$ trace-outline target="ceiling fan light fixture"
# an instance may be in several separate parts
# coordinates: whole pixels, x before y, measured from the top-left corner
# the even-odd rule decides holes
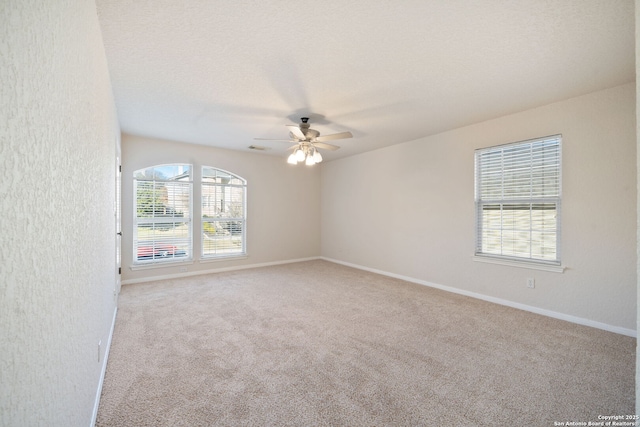
[[[296,157],[295,152],[293,152],[288,156],[287,163],[294,165],[295,165],[299,162],[298,161]]]
[[[310,152],[306,157],[305,164],[308,166],[314,165],[316,162],[313,155]]]
[[[297,125],[289,124],[285,125],[289,130],[290,142],[295,144],[288,149],[294,149],[287,159],[287,163],[295,165],[302,162],[310,166],[322,162],[323,158],[318,149],[334,151],[341,147],[325,142],[340,139],[353,138],[351,132],[347,131],[321,136],[319,131],[310,128],[309,117],[301,117],[301,123]],[[280,141],[280,139],[253,138],[259,140],[275,140]],[[250,148],[261,148],[252,145]]]
[[[319,151],[317,150],[316,149],[313,155],[313,158],[316,164],[322,162],[323,159]]]

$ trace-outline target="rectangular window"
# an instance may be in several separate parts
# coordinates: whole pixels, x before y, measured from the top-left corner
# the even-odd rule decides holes
[[[134,192],[135,202],[134,235],[134,264],[149,264],[188,260],[192,258],[192,226],[191,222],[192,190],[191,165],[160,165],[134,172]]]
[[[242,255],[246,254],[245,244],[246,228],[246,181],[242,178],[225,171],[211,167],[202,167],[202,258],[215,258]]]
[[[547,137],[476,150],[475,159],[476,255],[556,265],[560,265],[561,162],[561,135]]]

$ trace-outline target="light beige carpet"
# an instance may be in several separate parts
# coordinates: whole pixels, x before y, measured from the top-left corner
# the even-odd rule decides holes
[[[634,414],[635,339],[541,316],[322,261],[307,262],[127,286],[123,287],[98,415],[97,426],[453,426],[554,426],[554,422],[597,421],[599,415]]]

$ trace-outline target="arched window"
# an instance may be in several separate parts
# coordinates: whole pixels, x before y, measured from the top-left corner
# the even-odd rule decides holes
[[[203,166],[202,174],[202,259],[246,255],[246,180],[229,172],[211,167]]]
[[[133,262],[138,265],[145,264],[187,260],[192,258],[192,167],[188,164],[169,164],[167,165],[158,165],[135,171],[133,179],[134,185],[134,215]]]

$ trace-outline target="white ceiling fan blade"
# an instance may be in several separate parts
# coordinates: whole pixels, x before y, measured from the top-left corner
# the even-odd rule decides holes
[[[315,140],[319,142],[341,139],[353,138],[352,137],[354,136],[349,131],[345,132],[338,133],[322,136],[317,137]]]
[[[293,145],[287,148],[286,150],[290,150],[300,147],[300,144],[296,144],[294,145]]]
[[[304,140],[307,138],[297,125],[284,125],[288,127],[291,133],[295,137],[299,139]]]
[[[317,148],[324,149],[332,151],[334,151],[340,148],[340,147],[335,145],[323,143],[324,142],[314,142],[313,145],[314,146]]]

